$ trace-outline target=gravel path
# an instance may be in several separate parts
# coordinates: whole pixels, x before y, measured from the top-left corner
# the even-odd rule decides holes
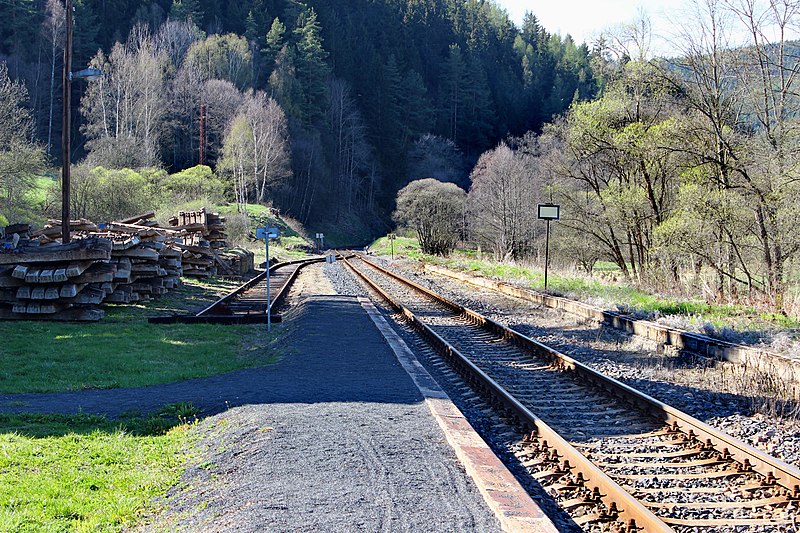
[[[198,427],[199,457],[163,503],[164,512],[150,518],[141,531],[185,530],[194,531],[500,531],[500,526],[459,464],[420,395],[354,297],[337,295],[316,266],[304,270],[290,298],[291,309],[283,318],[294,330],[285,338],[286,355],[282,361],[260,374],[262,390],[272,390],[269,400],[234,408],[204,420]]]

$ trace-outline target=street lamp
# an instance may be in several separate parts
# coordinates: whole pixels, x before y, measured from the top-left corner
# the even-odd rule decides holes
[[[70,144],[71,122],[71,83],[74,78],[82,78],[91,81],[99,79],[104,73],[98,69],[88,68],[72,73],[72,40],[73,18],[73,0],[65,0],[66,16],[66,40],[64,50],[63,75],[63,104],[62,129],[62,243],[67,244],[70,240]]]

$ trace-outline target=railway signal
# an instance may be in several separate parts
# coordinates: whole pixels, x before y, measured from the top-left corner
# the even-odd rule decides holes
[[[550,226],[550,220],[560,220],[560,205],[550,203],[538,205],[538,218],[541,219],[546,220],[547,224],[546,235],[546,250],[544,276],[544,289],[547,290],[548,282],[549,250]]]
[[[318,253],[321,253],[323,247],[324,239],[324,233],[316,233],[315,238],[317,242],[317,247]]]
[[[272,239],[278,238],[279,234],[279,231],[277,227],[264,227],[256,229],[256,237],[265,240],[266,248],[266,260],[265,264],[266,272],[266,284],[267,306],[267,320],[268,332],[271,332],[271,308],[270,281],[269,248],[269,240]]]

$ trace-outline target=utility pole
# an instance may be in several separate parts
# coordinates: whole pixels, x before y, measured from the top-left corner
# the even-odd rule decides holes
[[[72,52],[73,6],[72,0],[65,0],[66,16],[66,40],[64,50],[63,73],[63,101],[62,130],[62,244],[70,243],[70,145],[71,121],[71,74]]]
[[[204,166],[205,162],[206,127],[206,104],[201,104],[200,107],[199,139],[199,164]]]

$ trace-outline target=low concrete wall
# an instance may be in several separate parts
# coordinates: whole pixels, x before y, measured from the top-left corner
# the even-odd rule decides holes
[[[653,322],[637,319],[612,310],[605,310],[592,305],[560,297],[552,296],[483,277],[426,264],[426,271],[499,292],[505,294],[596,321],[654,341],[664,346],[669,346],[711,358],[749,366],[767,372],[776,373],[781,378],[800,382],[800,361],[778,354],[720,340],[703,335],[664,326]]]

